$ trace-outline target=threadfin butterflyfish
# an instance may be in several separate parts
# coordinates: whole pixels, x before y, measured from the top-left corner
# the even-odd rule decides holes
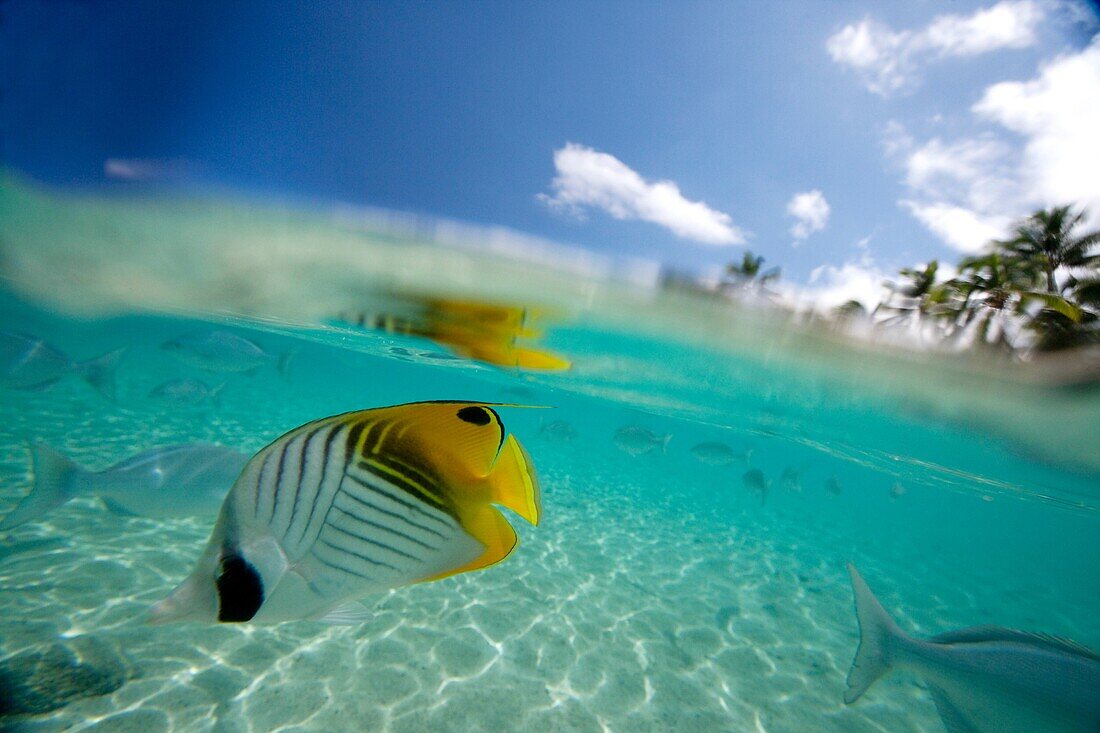
[[[535,342],[544,335],[540,321],[554,317],[549,310],[524,306],[434,297],[419,297],[404,292],[390,299],[398,305],[406,303],[407,314],[343,313],[340,320],[363,327],[424,337],[450,348],[459,356],[502,367],[542,371],[561,371],[571,368],[570,360],[531,344],[524,345],[524,341]]]
[[[365,611],[357,602],[368,594],[484,568],[505,559],[518,543],[516,532],[494,504],[506,507],[534,525],[540,518],[540,487],[530,458],[513,434],[508,434],[491,403],[457,402],[414,403],[353,412],[311,422],[278,438],[249,460],[224,502],[219,519],[196,569],[169,597],[153,608],[150,620],[155,623],[177,621],[266,622],[311,619],[347,624],[365,619]]]

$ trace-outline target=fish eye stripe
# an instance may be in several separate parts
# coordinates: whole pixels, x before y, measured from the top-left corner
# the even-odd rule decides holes
[[[403,515],[388,510],[364,499],[349,491],[344,490],[340,492],[339,496],[345,496],[359,504],[386,515],[402,521],[411,526],[420,529],[441,539],[446,540],[445,536],[436,530],[418,523]]]
[[[489,425],[492,419],[485,408],[477,405],[463,407],[457,411],[457,417],[465,422],[479,426]]]
[[[343,514],[360,523],[365,524],[380,531],[386,532],[431,551],[439,551],[439,547],[428,544],[405,533],[383,524],[374,521],[357,513],[354,509],[354,505],[346,508],[342,506],[336,505],[336,509]],[[347,496],[345,493],[337,496]]]

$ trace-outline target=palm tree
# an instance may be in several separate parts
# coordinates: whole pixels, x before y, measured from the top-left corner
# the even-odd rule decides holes
[[[780,268],[775,267],[763,272],[762,268],[765,258],[761,256],[755,256],[751,251],[745,250],[741,263],[731,263],[726,265],[725,274],[729,281],[726,285],[738,289],[755,289],[767,291],[765,285],[780,278]]]
[[[1018,267],[1015,260],[994,251],[984,255],[966,258],[960,262],[960,275],[944,285],[951,318],[950,330],[957,335],[973,332],[976,343],[990,343],[990,329],[996,325],[994,344],[1007,350],[1013,350],[1013,344],[1008,334],[1014,316],[1019,313],[1021,304],[1018,292],[1030,290],[1035,283],[1034,273]]]
[[[1017,226],[1012,239],[992,243],[995,247],[1031,263],[1045,275],[1047,293],[1058,294],[1062,292],[1057,283],[1056,272],[1059,268],[1075,268],[1088,267],[1100,261],[1100,254],[1092,254],[1091,250],[1100,243],[1100,231],[1087,232],[1079,235],[1074,232],[1087,216],[1084,210],[1075,211],[1070,205],[1037,211]]]
[[[1032,317],[1026,327],[1035,335],[1033,348],[1038,351],[1051,351],[1100,343],[1100,276],[1093,275],[1080,280],[1071,275],[1063,286],[1065,297],[1048,295],[1043,307]]]
[[[915,318],[918,323],[923,323],[928,315],[938,315],[945,295],[942,285],[936,281],[939,264],[938,260],[932,260],[922,267],[900,269],[899,274],[904,280],[900,283],[889,282],[883,283],[889,292],[885,301],[880,302],[871,313],[876,316],[881,310],[892,311],[896,314],[882,319],[881,324],[892,324],[905,322]]]

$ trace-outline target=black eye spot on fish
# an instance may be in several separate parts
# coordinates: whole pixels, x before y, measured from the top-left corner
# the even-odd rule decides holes
[[[246,622],[253,618],[263,603],[264,596],[262,579],[256,569],[239,555],[229,555],[222,558],[216,583],[219,601],[218,622]]]
[[[462,420],[469,423],[480,426],[488,425],[491,421],[491,417],[489,413],[485,408],[478,406],[469,406],[459,410],[457,416]]]

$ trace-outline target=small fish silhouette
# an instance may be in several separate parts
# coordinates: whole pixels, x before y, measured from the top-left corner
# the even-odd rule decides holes
[[[692,447],[691,452],[696,459],[707,465],[720,466],[730,465],[737,462],[748,463],[753,452],[753,448],[748,448],[741,451],[736,451],[724,443],[718,442],[703,442]]]
[[[760,469],[751,469],[743,474],[742,481],[745,487],[751,491],[759,494],[762,505],[766,504],[767,496],[771,482]]]
[[[667,446],[672,437],[671,434],[659,435],[643,427],[632,425],[622,427],[616,431],[613,441],[618,448],[635,457],[652,452],[659,446],[663,454],[667,451]]]

